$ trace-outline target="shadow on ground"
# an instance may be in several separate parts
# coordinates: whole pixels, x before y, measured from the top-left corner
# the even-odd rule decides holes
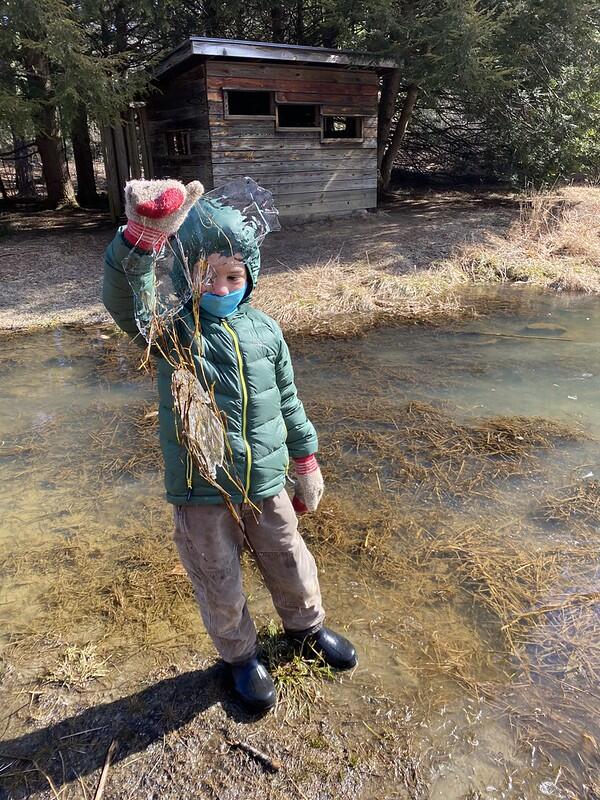
[[[0,799],[21,800],[53,786],[60,792],[61,786],[88,775],[102,767],[109,747],[114,740],[118,744],[112,762],[116,764],[133,755],[145,751],[150,745],[182,727],[217,703],[221,703],[228,718],[240,723],[256,721],[257,717],[248,715],[228,696],[227,677],[222,664],[216,664],[206,669],[193,671],[162,680],[143,690],[106,704],[94,706],[54,724],[0,743]]]

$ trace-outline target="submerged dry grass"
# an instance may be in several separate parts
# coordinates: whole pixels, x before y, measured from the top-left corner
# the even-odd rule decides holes
[[[534,514],[534,518],[540,519],[548,523],[577,529],[578,533],[585,535],[588,531],[596,535],[600,527],[600,480],[586,480],[570,486],[563,487],[544,498],[540,506]]]
[[[369,631],[386,649],[386,659],[408,679],[397,695],[427,721],[430,710],[467,691],[506,712],[525,740],[562,764],[574,788],[598,766],[598,722],[578,696],[599,691],[600,635],[597,583],[597,486],[592,482],[556,489],[543,483],[550,475],[549,462],[584,445],[582,430],[544,419],[520,417],[472,418],[442,406],[423,402],[400,403],[374,389],[366,394],[312,404],[311,413],[322,431],[322,462],[329,490],[318,513],[301,518],[302,531],[329,574],[357,582],[354,605],[343,608],[351,631],[359,614],[370,619]],[[127,507],[122,498],[141,496],[138,481],[155,480],[160,463],[155,437],[156,418],[143,401],[119,411],[100,405],[94,410],[95,429],[85,431],[91,419],[73,420],[73,434],[91,447],[65,451],[60,439],[61,419],[12,438],[10,457],[30,479],[54,482],[54,507],[63,509],[60,516],[41,520],[43,536],[26,548],[18,544],[0,560],[5,583],[16,588],[29,580],[28,600],[35,612],[18,624],[10,622],[11,640],[3,652],[5,678],[19,686],[60,685],[86,691],[139,663],[166,666],[186,652],[213,652],[202,634],[190,588],[168,536],[169,512],[158,498]],[[327,699],[329,673],[322,665],[299,660],[271,626],[262,632],[265,651],[280,691],[283,720],[305,719],[308,711]],[[119,502],[119,525],[104,520],[105,510]],[[576,537],[562,535],[556,524],[578,527]],[[82,482],[95,488],[93,499],[75,490]],[[381,732],[375,743],[383,752],[392,745]],[[531,515],[531,492],[539,492],[539,508]],[[578,764],[572,760],[577,741],[583,749]],[[115,500],[115,486],[126,492]],[[557,738],[556,725],[566,733]]]
[[[424,402],[409,402],[403,408],[390,404],[342,403],[338,406],[319,409],[324,418],[339,419],[333,443],[336,462],[344,464],[348,479],[360,472],[369,481],[376,480],[388,490],[411,491],[411,501],[461,503],[500,497],[499,484],[535,477],[540,473],[538,453],[563,443],[581,441],[586,438],[582,430],[558,422],[539,418],[505,417],[460,420],[443,409]]]

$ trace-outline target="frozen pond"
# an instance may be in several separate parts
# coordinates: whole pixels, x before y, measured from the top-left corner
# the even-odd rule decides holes
[[[598,582],[600,525],[600,304],[596,298],[545,295],[514,287],[485,297],[485,313],[457,324],[377,329],[356,340],[291,343],[299,391],[320,434],[322,464],[328,490],[321,511],[301,524],[320,565],[323,593],[332,626],[345,627],[362,656],[354,677],[331,691],[333,705],[358,705],[358,698],[389,698],[410,722],[413,753],[427,786],[428,796],[445,800],[475,798],[597,797],[599,760],[600,626]],[[139,351],[110,329],[64,329],[4,338],[0,364],[0,542],[2,547],[0,609],[4,681],[45,681],[77,689],[99,680],[109,687],[126,676],[138,676],[195,648],[208,656],[211,652],[170,541],[171,511],[162,500],[161,459],[156,438],[153,377],[138,371]],[[246,584],[257,624],[274,617],[266,592],[249,563]],[[378,792],[359,797],[392,797],[400,778],[392,774],[381,777]],[[16,718],[4,735],[7,741],[28,731],[28,722]]]

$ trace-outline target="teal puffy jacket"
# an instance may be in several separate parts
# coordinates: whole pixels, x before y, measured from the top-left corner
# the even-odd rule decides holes
[[[187,303],[174,319],[179,339],[192,349],[198,379],[213,387],[218,408],[226,414],[228,438],[236,474],[251,500],[258,501],[278,494],[284,487],[289,457],[304,457],[318,450],[317,436],[297,395],[288,347],[276,322],[250,305],[249,300],[260,270],[260,253],[253,233],[237,210],[220,208],[201,198],[190,211],[178,234],[181,249],[173,270],[175,285],[183,258],[194,265],[199,257],[214,252],[241,252],[248,271],[248,291],[238,309],[226,319],[219,319],[201,310],[201,342],[193,337],[194,323],[191,302]],[[222,503],[221,493],[202,479],[194,467],[190,491],[187,478],[187,452],[178,439],[171,387],[172,368],[164,357],[157,356],[160,439],[165,465],[166,500],[176,505]],[[140,287],[148,286],[155,257],[128,244],[120,229],[106,251],[103,293],[104,304],[119,327],[141,345],[145,345],[134,318],[140,315],[140,292],[134,294],[124,270],[124,262],[129,275],[136,275]],[[230,494],[232,503],[242,503],[243,496],[221,469],[217,472],[217,482]],[[216,217],[219,225],[211,224]]]

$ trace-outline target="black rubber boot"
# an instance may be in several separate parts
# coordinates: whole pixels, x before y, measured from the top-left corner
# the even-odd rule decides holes
[[[343,670],[353,668],[358,662],[355,648],[349,640],[325,626],[313,633],[288,631],[288,635],[295,641],[302,643],[302,655],[308,658],[316,654],[321,656],[326,663],[334,669]]]
[[[255,657],[242,663],[229,665],[235,691],[238,696],[247,707],[255,711],[267,711],[275,705],[277,697],[273,681],[265,666]]]

